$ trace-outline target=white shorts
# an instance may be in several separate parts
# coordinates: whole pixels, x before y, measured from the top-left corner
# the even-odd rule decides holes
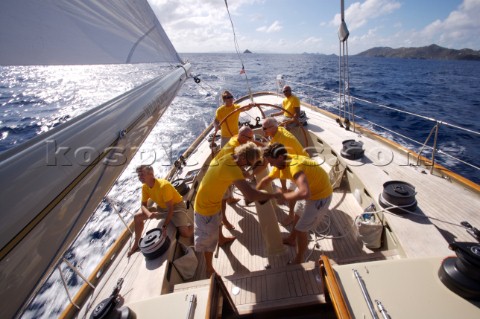
[[[300,217],[295,227],[296,230],[302,232],[306,232],[315,230],[325,215],[328,213],[330,204],[332,199],[332,194],[328,197],[323,199],[315,200],[300,200],[296,202],[294,213]]]
[[[218,241],[219,235],[219,228],[221,224],[221,216],[220,212],[212,216],[206,216],[199,214],[195,212],[194,217],[194,246],[196,252],[215,252]]]

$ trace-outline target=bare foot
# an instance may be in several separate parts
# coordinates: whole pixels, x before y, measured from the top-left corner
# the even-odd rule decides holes
[[[129,257],[136,252],[140,250],[138,244],[134,244],[127,254],[127,257]]]
[[[232,236],[233,237],[223,237],[219,238],[219,246],[223,246],[234,241],[235,239],[236,241],[236,237]]]
[[[295,246],[295,240],[290,238],[291,237],[285,237],[287,238],[283,238],[283,244],[291,246]]]
[[[294,220],[294,217],[293,217],[289,215],[290,216],[288,216],[280,223],[284,226],[290,225]]]

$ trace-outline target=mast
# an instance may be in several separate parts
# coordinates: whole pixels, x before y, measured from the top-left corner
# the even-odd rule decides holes
[[[349,92],[349,83],[348,60],[348,45],[347,41],[349,36],[349,32],[345,21],[344,4],[344,0],[340,0],[341,8],[341,22],[338,30],[339,44],[339,108],[338,106],[339,114],[337,121],[341,127],[345,126],[348,131],[350,128],[350,123],[354,121],[353,103],[352,103]],[[344,122],[342,124],[342,117],[344,118]],[[355,128],[354,124],[352,128]]]

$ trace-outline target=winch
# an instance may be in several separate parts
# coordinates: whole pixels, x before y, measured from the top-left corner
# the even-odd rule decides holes
[[[415,187],[408,183],[401,181],[388,181],[383,184],[383,192],[379,196],[379,204],[384,208],[388,208],[388,211],[399,214],[405,213],[409,211],[414,211],[417,206],[417,202],[415,198]]]
[[[148,231],[145,236],[140,239],[139,243],[139,247],[141,251],[147,260],[154,259],[160,256],[169,248],[170,244],[170,240],[167,234],[163,234],[162,228],[155,228]]]
[[[454,250],[457,256],[448,257],[444,259],[439,270],[439,278],[449,289],[464,298],[474,300],[480,300],[480,244],[467,242],[455,242],[449,245],[450,249]]]
[[[359,159],[363,157],[364,155],[363,143],[358,141],[352,140],[346,140],[342,142],[343,146],[342,150],[341,151],[341,156],[348,159],[353,160]]]

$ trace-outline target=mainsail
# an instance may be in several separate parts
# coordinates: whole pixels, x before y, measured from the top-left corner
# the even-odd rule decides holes
[[[125,0],[104,1],[80,0],[2,0],[0,4],[0,42],[2,46],[0,53],[0,65],[63,65],[156,62],[180,62],[180,58],[175,50],[146,0],[129,1]]]
[[[9,318],[20,315],[28,300],[36,291],[93,212],[176,95],[184,81],[188,78],[190,65],[185,64],[165,76],[154,79],[82,115],[12,149],[0,154],[0,184],[2,197],[0,203],[0,296],[3,306],[0,310],[0,318]],[[93,64],[164,61],[182,63],[179,57],[148,4],[145,0],[87,1],[73,0],[6,0],[0,2],[0,65],[77,64]]]

